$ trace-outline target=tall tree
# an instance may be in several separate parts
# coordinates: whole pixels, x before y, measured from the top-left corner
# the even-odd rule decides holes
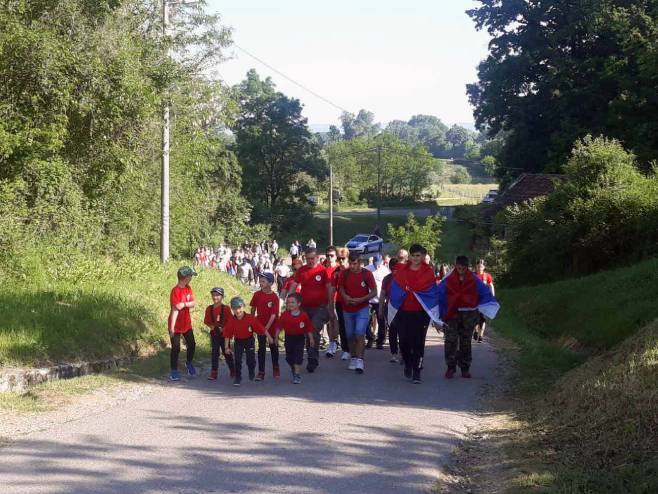
[[[232,128],[236,137],[236,151],[243,170],[243,189],[247,197],[256,205],[254,212],[255,219],[270,222],[279,229],[288,224],[285,212],[304,205],[309,192],[308,177],[321,178],[326,174],[326,165],[321,157],[318,141],[314,139],[307,126],[307,119],[302,116],[302,106],[298,100],[278,92],[270,78],[261,79],[253,68],[247,73],[247,78],[235,88],[239,97],[239,114]]]
[[[341,122],[343,130],[343,135],[346,140],[362,137],[373,137],[379,133],[381,129],[380,124],[374,122],[375,117],[373,112],[361,109],[356,116],[346,112],[341,115]]]
[[[576,139],[588,134],[603,134],[620,139],[646,164],[658,155],[658,93],[655,88],[658,77],[658,2],[642,0],[588,0],[577,2],[550,0],[539,2],[501,2],[497,0],[479,0],[480,6],[468,12],[479,29],[486,29],[492,37],[488,58],[478,66],[478,82],[468,86],[469,99],[475,107],[476,121],[479,127],[488,129],[492,136],[504,129],[508,136],[499,157],[503,165],[498,171],[499,177],[509,180],[522,171],[558,170]]]

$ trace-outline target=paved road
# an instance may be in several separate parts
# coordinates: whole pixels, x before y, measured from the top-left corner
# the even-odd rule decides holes
[[[431,215],[432,211],[428,208],[403,208],[387,209],[383,208],[381,211],[381,215],[386,216],[406,216],[410,213],[413,213],[416,217],[423,218]],[[370,209],[366,210],[348,211],[343,212],[337,211],[334,212],[335,216],[352,217],[375,216],[377,211],[376,209]],[[319,212],[314,214],[321,218],[328,218],[328,212]]]
[[[440,377],[442,346],[433,334],[427,352],[423,385],[414,385],[404,380],[400,365],[388,363],[388,351],[368,351],[365,375],[358,376],[344,369],[344,362],[323,360],[317,374],[304,376],[300,386],[290,384],[287,375],[278,382],[248,383],[239,388],[231,387],[225,373],[215,384],[202,378],[163,386],[148,396],[45,431],[31,434],[1,449],[0,482],[3,494],[56,493],[190,493],[209,492],[232,493],[424,493],[432,484],[458,438],[476,420],[472,414],[479,389],[491,378],[496,355],[487,344],[474,347],[474,379],[446,381]]]

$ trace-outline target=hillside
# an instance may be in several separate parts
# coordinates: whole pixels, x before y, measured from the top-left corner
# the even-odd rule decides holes
[[[64,251],[42,248],[38,250],[24,249],[20,256],[9,262],[0,263],[0,276],[13,289],[4,291],[0,296],[0,310],[4,314],[0,332],[0,366],[33,366],[65,361],[74,361],[149,352],[165,346],[168,341],[166,324],[169,308],[169,292],[176,282],[176,274],[179,264],[172,261],[163,267],[155,258],[129,256],[116,260],[110,258],[89,256],[72,249]],[[223,286],[226,290],[226,297],[247,293],[247,289],[235,279],[216,271],[206,270],[193,279],[192,286],[199,305],[193,312],[193,326],[199,333],[202,328],[203,309],[209,302],[209,290],[214,286]],[[207,345],[207,338],[198,337],[201,347]]]
[[[500,290],[499,297],[503,308],[495,329],[519,345],[516,370],[512,380],[511,407],[519,425],[494,432],[506,441],[505,452],[510,458],[508,467],[512,472],[512,492],[542,492],[581,493],[658,492],[658,463],[656,456],[658,441],[658,296],[658,259],[653,259],[636,265],[587,277],[527,288]]]

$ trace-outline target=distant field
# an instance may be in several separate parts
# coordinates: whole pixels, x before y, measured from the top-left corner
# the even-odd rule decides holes
[[[442,206],[469,205],[480,203],[489,190],[498,189],[498,184],[494,183],[486,184],[451,184],[433,185],[431,189],[432,195],[437,198],[437,203]]]

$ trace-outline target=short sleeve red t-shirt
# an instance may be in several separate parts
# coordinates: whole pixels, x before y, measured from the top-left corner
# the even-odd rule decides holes
[[[190,302],[194,300],[192,289],[189,285],[182,287],[177,285],[171,290],[170,299],[170,305],[172,309],[178,304],[181,303]],[[192,324],[190,310],[189,308],[180,309],[174,326],[174,333],[185,333],[192,329]],[[169,315],[168,325],[171,321],[171,314]]]
[[[232,315],[231,316],[226,323],[224,329],[224,337],[229,338],[234,337],[240,339],[245,339],[251,337],[255,334],[265,335],[265,329],[255,316],[245,313],[241,320]]]
[[[338,285],[340,277],[343,272],[343,268],[339,268],[334,271],[330,280],[331,284],[334,289],[335,297],[335,303],[342,303],[342,297],[339,290]]]
[[[220,326],[220,321],[222,321],[221,325],[225,325],[229,317],[232,317],[232,313],[227,305],[221,304],[220,308],[216,308],[212,305],[207,307],[204,315],[204,324],[211,326]]]
[[[493,282],[491,275],[488,273],[485,272],[481,274],[477,273],[476,272],[476,276],[487,285],[491,285]]]
[[[277,294],[274,292],[267,294],[260,290],[255,292],[250,302],[251,307],[256,310],[256,317],[264,327],[268,322],[273,314],[278,317],[279,312],[280,300]],[[271,334],[276,326],[274,322],[270,328]]]
[[[329,281],[327,276],[327,272],[325,267],[320,264],[314,267],[303,266],[298,270],[295,276],[295,281],[301,285],[301,294],[303,299],[302,306],[310,308],[315,308],[328,303],[328,291],[326,286]]]
[[[314,332],[314,328],[311,320],[306,312],[302,311],[297,315],[293,315],[290,311],[287,311],[282,314],[277,322],[277,328],[283,331],[287,335],[301,335]]]
[[[343,288],[346,294],[351,297],[358,298],[366,296],[372,289],[376,289],[376,283],[372,272],[368,270],[364,270],[360,273],[353,273],[349,269],[341,272],[338,283],[339,288]],[[352,305],[343,303],[343,310],[350,313],[357,312],[362,309],[368,307],[369,302],[365,301],[357,305]]]
[[[330,267],[328,266],[325,268],[327,273],[327,277],[330,283],[334,289],[333,300],[335,303],[338,299],[338,291],[334,282],[336,272],[339,270],[340,266],[339,264],[334,265],[336,266]]]

